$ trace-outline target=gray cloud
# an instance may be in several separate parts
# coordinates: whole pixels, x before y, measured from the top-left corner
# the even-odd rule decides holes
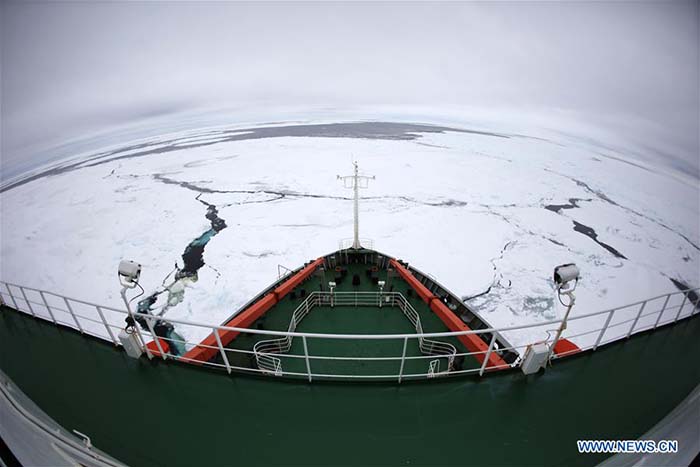
[[[617,122],[620,133],[645,136],[645,144],[697,166],[699,113],[698,2],[589,2],[419,3],[332,3],[44,2],[40,3],[6,2],[2,3],[2,164],[18,163],[40,147],[149,117],[214,105],[262,109],[285,105],[457,105],[508,108],[530,111],[572,110],[601,125]]]

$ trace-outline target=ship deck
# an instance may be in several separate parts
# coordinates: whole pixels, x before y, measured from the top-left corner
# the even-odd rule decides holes
[[[428,305],[417,297],[411,287],[399,276],[388,277],[385,268],[374,271],[375,279],[371,277],[370,264],[345,264],[343,275],[330,270],[323,275],[315,275],[296,287],[254,324],[253,328],[277,331],[287,331],[294,312],[311,292],[327,289],[328,280],[337,281],[336,292],[378,292],[376,281],[385,281],[385,289],[401,293],[419,315],[424,333],[450,332],[437,315],[431,311]],[[396,375],[399,361],[356,360],[357,357],[371,358],[394,357],[402,355],[403,339],[389,340],[310,339],[306,340],[309,355],[333,357],[333,359],[311,359],[312,373],[355,376],[360,375]],[[399,308],[391,306],[338,306],[320,305],[313,308],[297,327],[296,332],[340,334],[414,334],[417,330]],[[406,377],[427,373],[431,361],[436,360],[440,361],[440,369],[445,370],[448,365],[447,359],[421,354],[417,339],[410,339],[407,344],[403,373]],[[285,372],[296,373],[305,377],[307,371],[302,339],[294,338],[289,352],[278,354]],[[256,343],[271,336],[248,333],[239,335],[225,347],[235,350],[251,351]],[[228,352],[228,356],[231,366],[257,368],[252,354]],[[460,354],[469,352],[456,337],[447,336],[435,340],[452,344]],[[479,368],[480,364],[472,355],[457,362],[460,369]],[[218,354],[214,362],[222,365],[222,357]],[[352,285],[354,275],[359,279],[359,285]]]
[[[76,429],[89,435],[96,446],[129,465],[157,466],[294,464],[313,465],[415,464],[532,465],[590,466],[601,462],[607,455],[578,455],[576,439],[637,439],[686,397],[700,381],[699,315],[586,353],[560,360],[543,373],[524,377],[520,372],[498,372],[485,379],[442,379],[398,385],[391,383],[354,385],[337,382],[313,383],[215,372],[172,360],[135,360],[111,344],[3,307],[0,313],[0,367],[38,405],[68,430]]]

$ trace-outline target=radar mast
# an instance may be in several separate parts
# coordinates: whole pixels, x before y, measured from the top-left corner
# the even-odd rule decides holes
[[[354,192],[354,203],[353,207],[354,213],[354,234],[352,248],[354,249],[358,249],[362,248],[359,237],[359,188],[368,188],[369,180],[374,180],[376,176],[369,176],[359,175],[358,161],[353,161],[354,169],[354,175],[342,176],[338,175],[336,179],[343,180],[345,188],[351,188]]]

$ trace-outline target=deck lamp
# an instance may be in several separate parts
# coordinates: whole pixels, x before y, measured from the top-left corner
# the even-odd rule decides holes
[[[132,288],[137,287],[140,276],[141,270],[141,265],[133,261],[129,260],[122,260],[119,264],[118,271],[118,275],[121,285],[126,288]]]
[[[570,263],[558,266],[554,270],[553,278],[556,286],[555,289],[557,293],[559,301],[562,305],[566,307],[566,311],[563,319],[558,329],[549,351],[548,361],[550,361],[554,353],[554,349],[560,338],[562,333],[567,327],[567,321],[570,313],[575,303],[575,297],[574,293],[580,276],[580,272],[577,266],[573,263]],[[567,301],[563,301],[563,297],[567,297]]]
[[[134,358],[140,358],[143,349],[145,349],[149,359],[153,357],[145,344],[143,337],[140,332],[139,327],[135,320],[131,307],[130,302],[144,293],[144,290],[139,283],[141,268],[141,264],[135,262],[130,260],[123,260],[119,262],[118,271],[118,275],[119,281],[122,287],[120,294],[127,310],[128,315],[126,328],[119,334],[119,338],[128,355]],[[141,289],[141,293],[130,300],[126,297],[127,290],[135,288]],[[147,320],[150,329],[153,336],[157,335],[152,328],[151,322]]]
[[[571,287],[573,292],[577,284],[580,274],[578,267],[573,262],[568,264],[560,265],[555,268],[553,277],[558,289],[564,288],[565,290]]]

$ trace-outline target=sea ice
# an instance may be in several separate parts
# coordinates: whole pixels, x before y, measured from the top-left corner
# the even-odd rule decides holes
[[[516,133],[482,123],[474,133],[463,121],[452,126],[442,121],[440,130],[404,123],[387,124],[374,134],[358,124],[300,130],[284,124],[261,126],[228,126],[149,138],[55,164],[50,175],[14,185],[0,194],[3,208],[0,279],[122,309],[115,267],[125,257],[143,264],[142,283],[147,295],[157,290],[176,264],[182,269],[184,248],[211,228],[206,204],[214,206],[227,227],[207,239],[197,278],[171,288],[166,317],[218,325],[276,278],[279,264],[293,268],[338,248],[338,240],[352,236],[352,195],[335,178],[350,172],[352,159],[359,160],[362,171],[377,177],[361,194],[360,221],[361,236],[373,239],[375,249],[410,262],[460,296],[493,326],[503,327],[537,323],[560,317],[563,311],[555,299],[551,276],[554,265],[577,262],[582,272],[573,316],[614,307],[675,290],[671,278],[693,286],[700,286],[699,179],[677,172],[660,158],[640,160],[620,149],[625,142],[605,143],[541,128]],[[596,336],[586,331],[600,327],[608,315],[572,322],[567,331],[579,345],[588,345]],[[505,333],[514,345],[524,345],[547,336],[542,328]],[[206,327],[177,326],[177,332],[193,343],[210,333]],[[611,325],[628,320],[638,311],[635,307],[618,312]],[[107,312],[109,323],[123,327],[121,315]],[[628,324],[619,324],[608,336],[624,335]]]

